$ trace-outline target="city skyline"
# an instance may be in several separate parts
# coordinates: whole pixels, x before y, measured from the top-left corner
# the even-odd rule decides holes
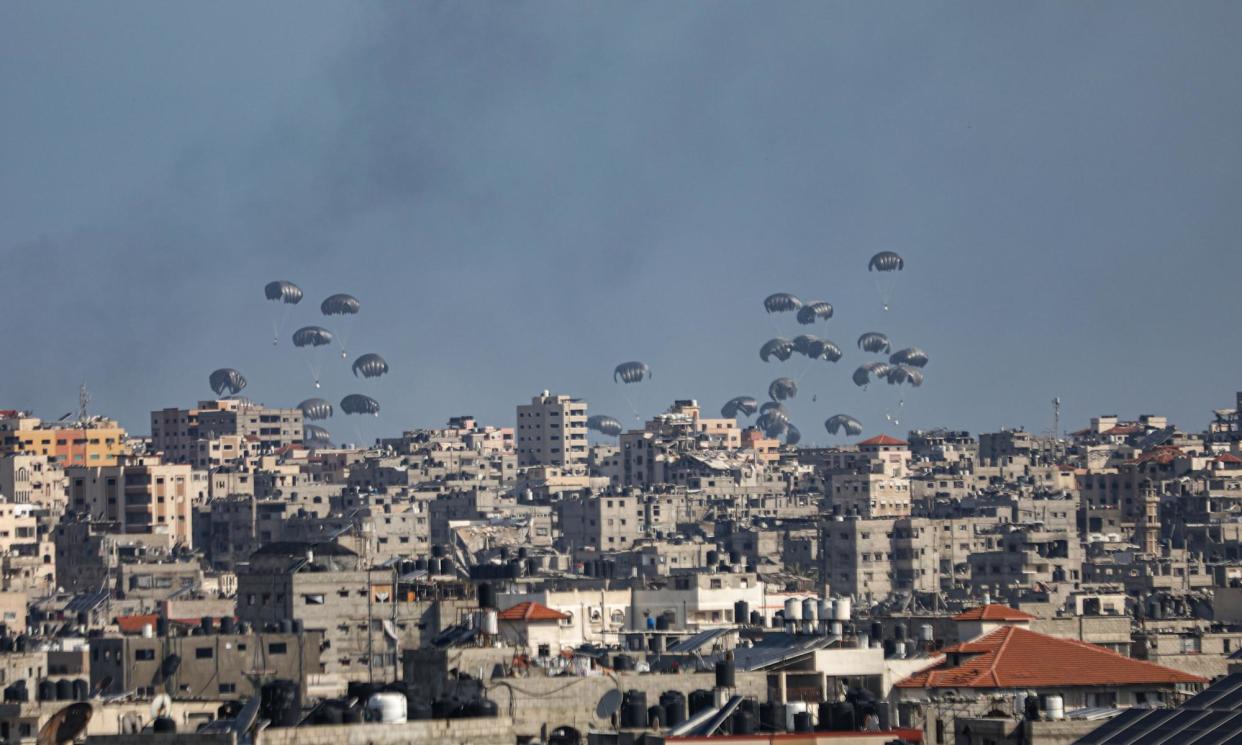
[[[352,9],[310,5],[293,20],[269,10],[238,30],[227,9],[151,9],[137,25],[92,9],[8,8],[2,85],[12,113],[0,127],[7,166],[0,178],[0,234],[10,307],[48,310],[6,315],[5,338],[24,353],[0,361],[4,404],[54,416],[74,406],[79,382],[93,388],[96,408],[139,430],[148,410],[209,397],[206,374],[223,365],[244,371],[254,399],[285,406],[317,393],[300,376],[302,363],[270,349],[261,285],[285,277],[307,289],[307,311],[334,291],[361,298],[357,350],[383,352],[393,372],[372,386],[354,386],[346,367],[331,370],[334,397],[373,391],[385,406],[380,418],[357,425],[367,439],[467,412],[499,422],[517,401],[545,388],[587,399],[597,413],[630,415],[609,373],[617,362],[642,358],[653,368],[648,416],[677,398],[694,397],[710,410],[737,394],[759,396],[782,370],[760,364],[754,351],[773,331],[759,304],[772,291],[831,301],[838,314],[819,331],[847,355],[792,412],[807,438],[825,440],[821,421],[838,412],[857,416],[870,432],[930,427],[1050,429],[1052,396],[1061,396],[1067,423],[1101,413],[1163,413],[1192,428],[1229,396],[1242,353],[1224,340],[1242,305],[1232,287],[1242,263],[1232,245],[1241,219],[1229,206],[1241,154],[1231,135],[1242,120],[1242,102],[1227,82],[1242,53],[1225,38],[1239,11],[1228,4],[1117,6],[892,14],[890,6],[798,6],[773,16],[743,5],[671,8],[656,4],[629,9],[509,7],[483,13],[446,6]],[[874,328],[929,351],[928,384],[911,395],[900,427],[883,421],[890,406],[850,386],[857,334]],[[870,254],[891,248],[908,259],[893,311],[880,311],[864,266]],[[66,55],[47,56],[52,40],[72,32],[79,40]],[[279,54],[265,40],[286,19],[291,25]]]

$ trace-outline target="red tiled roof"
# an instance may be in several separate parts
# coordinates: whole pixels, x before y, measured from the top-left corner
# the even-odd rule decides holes
[[[1161,464],[1166,464],[1170,463],[1183,455],[1183,452],[1177,446],[1159,446],[1143,453],[1134,461],[1139,464],[1154,462]]]
[[[145,625],[150,625],[154,630],[159,616],[156,614],[145,614],[141,615],[118,616],[115,620],[121,632],[127,634],[133,634],[140,633]]]
[[[1217,462],[1237,464],[1242,463],[1242,459],[1237,456],[1230,453],[1223,453],[1214,458]]]
[[[859,443],[860,446],[906,446],[909,444],[906,441],[886,435],[881,434]]]
[[[1028,621],[1035,620],[1035,616],[1007,606],[998,604],[988,604],[969,609],[952,617],[953,621]]]
[[[1117,425],[1101,433],[1102,435],[1117,436],[1134,434],[1143,430],[1138,424],[1123,424],[1121,425]]]
[[[498,619],[505,621],[558,621],[570,618],[567,614],[562,613],[537,602],[525,601],[498,613]]]
[[[1005,626],[972,642],[944,649],[946,655],[975,653],[956,667],[947,667],[948,660],[896,683],[900,688],[971,688],[986,689],[1196,683],[1206,683],[1204,678],[1154,664],[1125,657],[1102,647],[1078,641],[1048,636],[1018,626]]]

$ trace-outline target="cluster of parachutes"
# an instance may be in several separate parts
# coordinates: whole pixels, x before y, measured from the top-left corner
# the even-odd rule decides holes
[[[361,305],[356,297],[341,292],[326,297],[320,305],[320,313],[337,327],[336,332],[320,325],[306,325],[295,330],[291,337],[292,344],[306,357],[315,388],[321,388],[322,349],[337,344],[342,359],[348,359],[349,354],[347,344],[354,317],[360,313]],[[299,286],[289,280],[275,280],[264,285],[264,296],[274,307],[272,344],[278,346],[281,332],[293,308],[303,300],[304,292]],[[233,368],[220,368],[209,375],[209,386],[219,396],[237,396],[248,383],[242,373]],[[389,373],[389,365],[380,354],[366,353],[357,357],[350,367],[355,377],[366,379],[378,378]],[[379,414],[381,404],[369,395],[354,393],[342,397],[338,408],[345,414]],[[331,418],[336,410],[328,400],[316,397],[304,400],[298,406],[307,422],[318,422]],[[310,447],[322,447],[330,444],[331,436],[322,425],[304,424],[304,444]]]
[[[889,355],[887,361],[868,361],[860,365],[852,375],[853,382],[864,389],[873,382],[883,380],[894,386],[908,385],[916,388],[924,382],[923,369],[929,360],[927,354],[915,346],[892,352],[893,345],[884,333],[866,332],[858,338],[857,347],[865,353]],[[730,399],[721,407],[721,416],[729,418],[758,416],[754,424],[769,437],[785,439],[786,444],[796,444],[802,435],[792,423],[784,403],[798,395],[798,378],[778,377],[770,383],[768,390],[769,401],[761,405],[751,396],[740,396]],[[795,337],[776,336],[763,343],[758,352],[763,363],[786,362],[798,354],[808,359],[836,363],[844,357],[841,348],[830,340],[809,334],[801,334]],[[792,314],[798,323],[805,326],[828,321],[834,317],[833,305],[823,300],[806,302],[791,293],[777,292],[766,297],[762,303],[767,314]],[[905,260],[896,252],[884,251],[873,255],[867,264],[868,272],[874,274],[884,311],[890,310],[895,274],[904,270]],[[824,422],[825,429],[832,435],[856,436],[862,433],[864,427],[859,420],[847,414],[835,414]]]

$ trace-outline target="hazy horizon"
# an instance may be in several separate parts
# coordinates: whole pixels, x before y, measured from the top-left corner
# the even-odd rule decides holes
[[[807,444],[846,442],[822,431],[828,415],[854,414],[869,435],[930,427],[1049,430],[1054,395],[1064,400],[1063,429],[1077,429],[1095,414],[1161,414],[1194,431],[1241,389],[1242,350],[1229,341],[1239,317],[1242,92],[1233,79],[1242,65],[1242,6],[1229,3],[978,3],[946,5],[715,2],[709,5],[524,3],[263,6],[145,3],[117,7],[44,3],[0,7],[0,250],[6,308],[0,408],[27,408],[50,420],[76,408],[79,382],[93,391],[92,412],[117,417],[134,434],[149,431],[148,411],[213,397],[206,378],[215,367],[237,367],[250,381],[243,395],[275,406],[366,392],[384,405],[380,418],[337,416],[325,423],[338,439],[373,438],[471,413],[487,424],[512,425],[514,407],[544,389],[576,396],[627,424],[687,397],[713,412],[736,394],[763,398],[773,377],[798,376],[801,392],[790,408]],[[382,353],[392,372],[377,381],[359,380],[329,351],[324,389],[316,390],[288,336],[301,324],[338,325],[317,310],[324,296],[348,291],[362,302],[349,351]],[[929,352],[925,386],[905,391],[900,426],[887,421],[898,395],[886,384],[860,391],[849,376],[865,356],[854,341],[871,329]],[[840,363],[761,363],[757,350],[769,337],[811,332],[835,341],[846,354]],[[835,318],[809,329],[763,311],[762,298],[778,290],[834,304]],[[866,260],[883,249],[906,257],[891,312],[882,311]],[[306,291],[273,348],[265,282],[290,279]],[[624,388],[611,382],[614,365],[635,358],[652,366],[652,380]]]

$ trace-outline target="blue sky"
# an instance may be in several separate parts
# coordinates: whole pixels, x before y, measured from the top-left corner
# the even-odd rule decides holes
[[[798,377],[803,392],[790,408],[807,442],[829,442],[821,423],[835,412],[856,415],[871,433],[929,426],[1050,428],[1052,395],[1063,397],[1067,427],[1098,413],[1163,413],[1196,430],[1242,386],[1238,238],[1242,233],[1241,5],[1224,2],[739,3],[129,3],[105,5],[12,2],[0,8],[0,287],[7,304],[0,326],[0,405],[30,408],[51,418],[74,408],[81,379],[93,389],[96,409],[146,432],[148,410],[208,397],[207,374],[220,365],[242,369],[252,398],[276,405],[361,391],[382,400],[381,417],[329,422],[340,439],[368,438],[465,414],[511,424],[514,405],[546,387],[589,399],[593,412],[633,417],[610,371],[621,360],[647,360],[655,377],[624,392],[644,415],[689,396],[714,409],[732,395],[762,395],[777,375]],[[318,393],[288,336],[299,323],[320,323],[318,300],[345,291],[362,300],[350,351],[383,353],[393,371],[380,381],[357,381],[333,359]],[[777,290],[834,303],[837,316],[816,330],[848,352],[839,365],[763,365],[756,351],[770,335],[803,330],[762,312],[762,298]],[[867,329],[928,350],[927,384],[906,394],[898,426],[892,389],[856,390],[848,375],[865,358],[853,343]],[[283,277],[307,293],[274,349],[263,283]],[[880,249],[906,256],[892,311],[883,313],[865,262]]]

